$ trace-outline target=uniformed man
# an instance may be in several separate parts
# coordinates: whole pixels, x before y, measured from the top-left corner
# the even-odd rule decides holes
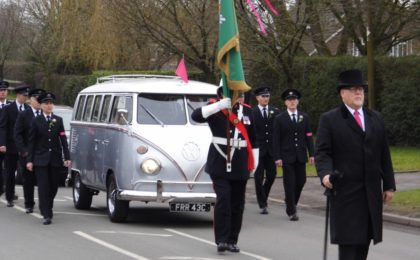
[[[7,207],[13,207],[14,203],[13,201],[15,197],[15,173],[17,169],[18,161],[18,154],[13,134],[14,128],[18,113],[22,112],[26,109],[29,109],[29,106],[25,103],[27,99],[30,88],[27,85],[23,84],[15,87],[16,96],[16,100],[3,108],[0,119],[0,152],[5,153],[6,175],[6,193]]]
[[[277,173],[273,155],[272,143],[272,138],[274,119],[280,112],[279,108],[269,105],[271,88],[267,86],[258,87],[254,92],[258,105],[252,109],[254,118],[257,140],[257,144],[259,148],[259,161],[258,166],[254,174],[255,186],[257,199],[261,214],[268,214],[267,200],[272,186],[275,180]]]
[[[9,82],[5,81],[0,81],[0,119],[4,107],[8,104],[11,102],[7,100],[8,92]],[[3,182],[4,180],[3,169],[3,161],[5,156],[4,153],[0,152],[0,196],[3,194],[4,190],[4,186]]]
[[[285,102],[287,110],[276,117],[274,122],[273,145],[275,157],[275,162],[277,166],[282,166],[283,170],[283,183],[285,194],[286,212],[292,222],[299,219],[296,208],[303,188],[306,181],[306,163],[308,160],[308,152],[309,154],[309,163],[314,164],[314,149],[312,133],[310,123],[310,119],[306,113],[297,110],[301,93],[294,89],[288,89],[282,93],[282,98]]]
[[[29,133],[32,121],[34,117],[41,115],[41,108],[40,103],[38,103],[37,97],[46,92],[42,89],[32,89],[29,93],[31,108],[26,110],[19,114],[15,124],[14,136],[16,145],[18,152],[19,158],[19,162],[23,170],[22,176],[23,180],[23,189],[25,204],[26,213],[29,214],[33,212],[33,208],[35,204],[34,199],[34,187],[36,183],[36,178],[33,172],[29,172],[26,168],[27,159],[28,155],[28,145]]]
[[[239,233],[240,233],[245,202],[245,196],[246,184],[250,174],[250,171],[254,170],[258,160],[254,162],[254,158],[258,158],[258,149],[256,148],[256,141],[253,116],[250,108],[240,103],[236,102],[230,112],[228,110],[231,106],[231,102],[230,98],[225,98],[197,109],[192,112],[192,119],[200,123],[207,122],[213,135],[212,143],[209,149],[205,171],[210,175],[217,198],[216,199],[214,218],[215,240],[218,252],[223,252],[227,250],[231,252],[239,252],[240,250],[237,245]],[[218,92],[220,96],[222,92],[220,87]]]
[[[40,211],[44,218],[43,225],[49,225],[53,216],[53,202],[58,189],[59,179],[60,175],[58,173],[61,166],[70,167],[71,165],[70,157],[62,118],[52,113],[54,107],[53,102],[55,98],[54,94],[48,92],[38,96],[38,101],[41,105],[42,115],[34,118],[30,129],[28,147],[27,170],[35,172],[37,178],[39,202]],[[63,154],[64,156],[64,164],[63,161]]]

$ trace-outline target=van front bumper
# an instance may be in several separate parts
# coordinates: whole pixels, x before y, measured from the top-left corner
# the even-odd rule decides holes
[[[117,193],[117,198],[121,200],[129,200],[142,201],[169,202],[196,202],[211,203],[215,203],[216,199],[216,194],[214,193],[176,192],[151,192],[145,191],[123,190],[119,190]]]

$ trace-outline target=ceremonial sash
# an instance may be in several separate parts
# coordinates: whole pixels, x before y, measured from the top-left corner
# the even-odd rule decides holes
[[[254,160],[252,150],[252,146],[250,142],[248,134],[246,129],[242,122],[241,122],[233,112],[228,113],[228,110],[224,109],[223,111],[222,109],[223,114],[228,118],[229,122],[239,130],[244,138],[245,138],[247,144],[248,162],[248,170],[251,171],[254,169]]]

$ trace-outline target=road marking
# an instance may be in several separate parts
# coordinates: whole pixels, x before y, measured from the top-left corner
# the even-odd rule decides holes
[[[214,242],[197,237],[172,229],[165,229],[166,231],[174,233],[179,235],[182,236],[196,240],[213,246],[216,246]],[[252,257],[256,259],[265,260],[271,260],[271,259],[248,252],[242,250],[238,253]]]
[[[96,238],[83,232],[79,231],[73,231],[73,233],[91,241],[112,250],[127,256],[134,259],[141,260],[149,260],[149,259],[144,257],[128,251],[116,246],[102,240]]]
[[[13,208],[19,211],[26,213],[26,209],[19,206],[15,204]],[[36,213],[30,213],[32,214],[27,214],[33,216],[40,219],[44,218],[40,215],[41,214]],[[5,200],[1,199],[0,198],[0,202],[4,203],[2,204],[7,204],[7,202]]]
[[[106,214],[102,214],[88,213],[71,212],[55,211],[53,212],[57,214],[71,215],[75,215],[90,216],[94,216],[107,217],[107,215]]]
[[[61,196],[67,200],[72,201],[73,201],[73,198],[69,196]],[[91,204],[91,208],[98,209],[100,209],[98,206],[92,205]]]
[[[181,256],[177,257],[165,256],[160,258],[161,259],[178,260],[222,260],[224,259],[214,258],[209,258],[195,257]]]
[[[148,236],[166,237],[171,237],[174,235],[168,234],[162,234],[148,233],[132,232],[114,231],[108,231],[104,230],[106,231],[95,231],[95,233],[110,234],[124,234],[131,235]]]

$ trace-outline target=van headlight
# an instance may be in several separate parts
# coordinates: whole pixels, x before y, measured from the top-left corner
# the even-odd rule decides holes
[[[159,161],[158,160],[149,158],[150,159],[147,159],[141,163],[141,168],[144,173],[149,174],[154,174],[160,171],[161,167],[161,165]]]

